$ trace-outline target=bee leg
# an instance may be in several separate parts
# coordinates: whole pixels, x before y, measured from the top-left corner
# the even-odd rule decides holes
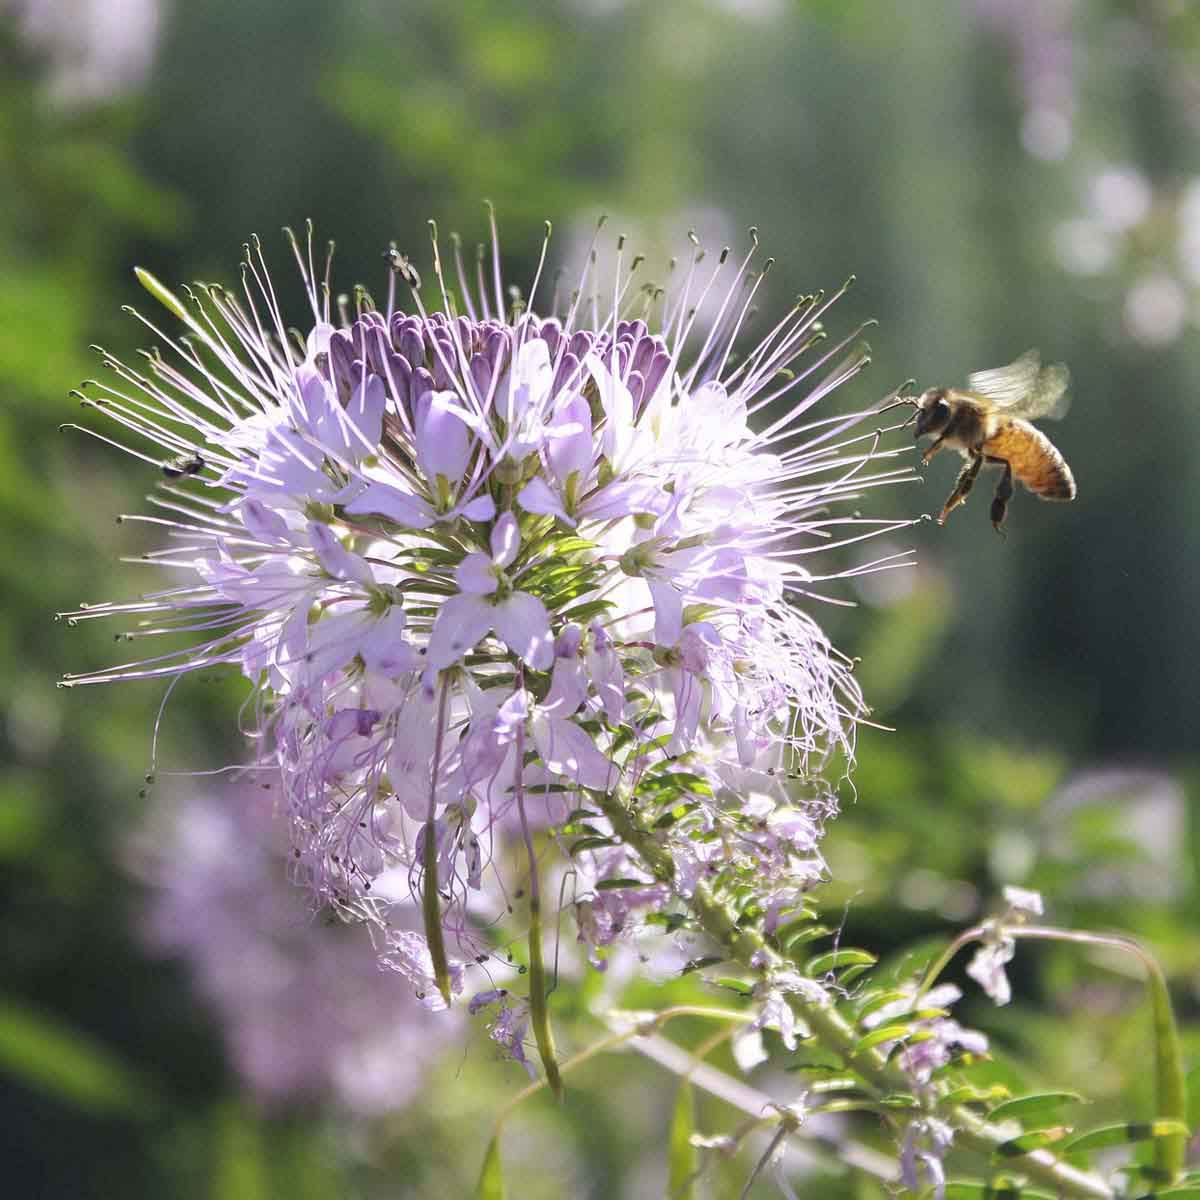
[[[1014,493],[1013,480],[1013,473],[1011,463],[1003,459],[990,456],[988,461],[1004,466],[1004,470],[995,492],[991,507],[990,515],[995,531],[1005,537],[1002,526],[1006,516],[1008,503]]]
[[[943,524],[951,511],[964,502],[975,482],[984,461],[983,456],[978,453],[974,453],[969,461],[963,468],[959,475],[954,488],[944,505],[938,520],[939,525]]]
[[[924,451],[921,457],[920,464],[923,467],[928,465],[931,460],[942,447],[944,440],[944,436],[940,436]]]

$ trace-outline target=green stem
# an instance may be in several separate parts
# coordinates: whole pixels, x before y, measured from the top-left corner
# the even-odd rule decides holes
[[[1151,1007],[1155,1049],[1156,1105],[1158,1118],[1187,1124],[1187,1099],[1181,1047],[1166,979],[1156,959],[1134,939],[1115,935],[1106,935],[1041,926],[1015,926],[1005,930],[1012,937],[1088,944],[1117,950],[1135,956],[1144,968]],[[1187,1137],[1181,1133],[1154,1138],[1155,1165],[1168,1179],[1175,1180],[1182,1171],[1185,1163]]]
[[[447,1005],[452,1003],[452,991],[442,925],[438,889],[438,851],[436,831],[436,803],[438,778],[443,747],[450,681],[449,675],[444,675],[442,679],[431,773],[430,795],[427,818],[424,829],[422,907],[425,934],[437,986]]]
[[[879,1096],[911,1091],[911,1080],[875,1049],[858,1050],[859,1034],[828,1002],[814,1002],[793,994],[791,1004],[817,1040],[861,1077],[868,1087]],[[725,948],[731,959],[756,972],[785,968],[789,963],[765,943],[756,929],[739,929],[728,909],[701,883],[685,901],[704,930]],[[1113,1191],[1101,1178],[1070,1166],[1046,1150],[1038,1150],[1022,1158],[1021,1171],[1065,1196],[1113,1200]],[[615,795],[597,796],[598,803],[619,837],[640,856],[647,869],[664,883],[674,883],[674,866],[670,855],[649,830],[640,827]],[[963,1105],[955,1107],[949,1115],[956,1125],[958,1143],[988,1156],[1010,1136]]]
[[[523,778],[525,763],[525,728],[522,720],[516,730],[516,756],[514,790],[529,867],[529,907],[530,925],[528,938],[530,983],[529,991],[530,1021],[548,1084],[557,1099],[561,1099],[563,1089],[547,1007],[548,992],[543,956],[540,879],[537,858],[526,814]],[[523,688],[523,668],[518,667],[518,688]]]
[[[601,1039],[561,1064],[561,1074],[565,1075],[599,1054],[615,1048],[632,1039],[646,1036],[676,1018],[685,1016],[744,1024],[752,1019],[745,1012],[695,1005],[678,1005],[655,1013],[645,1014],[644,1019],[632,1022],[630,1028],[621,1030]],[[520,1104],[548,1085],[547,1080],[534,1080],[509,1100],[497,1117],[495,1123],[495,1137],[499,1136],[509,1116]]]

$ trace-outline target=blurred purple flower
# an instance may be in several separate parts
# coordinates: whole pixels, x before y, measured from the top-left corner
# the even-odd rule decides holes
[[[232,788],[190,796],[169,812],[159,812],[131,846],[131,862],[148,887],[144,928],[148,942],[158,951],[181,959],[217,1018],[236,1069],[259,1101],[276,1106],[328,1099],[355,1115],[369,1116],[397,1109],[412,1098],[438,1054],[455,1035],[455,1025],[427,1014],[395,975],[382,969],[368,929],[313,914],[287,880],[284,863],[288,832],[272,813],[272,797],[259,789]]]

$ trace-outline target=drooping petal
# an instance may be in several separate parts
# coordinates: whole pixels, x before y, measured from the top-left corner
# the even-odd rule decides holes
[[[545,711],[554,716],[566,718],[572,716],[583,704],[587,697],[587,679],[583,662],[576,656],[555,658],[550,689],[543,703]]]
[[[322,567],[332,577],[339,580],[358,583],[367,588],[375,587],[375,580],[370,567],[362,557],[347,550],[339,541],[329,526],[318,522],[310,522],[307,528],[312,546]]]
[[[656,615],[655,628],[655,641],[662,646],[673,646],[679,642],[683,628],[683,598],[679,591],[670,584],[654,580],[646,580],[653,600]]]
[[[390,485],[378,482],[371,482],[364,491],[345,506],[346,512],[353,515],[363,515],[372,514],[382,516],[404,526],[415,529],[427,528],[434,523],[434,512],[428,502],[422,498]]]
[[[541,671],[548,670],[553,661],[553,640],[545,607],[539,599],[526,593],[514,592],[493,608],[494,627],[501,640],[533,669]]]
[[[406,672],[419,670],[424,665],[415,647],[407,642],[403,636],[407,624],[404,612],[399,606],[391,606],[383,616],[373,621],[360,641],[358,652],[368,670],[392,677]]]
[[[430,668],[439,670],[451,665],[472,649],[492,629],[494,608],[485,600],[475,595],[459,594],[446,600],[438,612],[430,637],[425,660]]]
[[[540,711],[535,714],[531,727],[534,743],[547,769],[584,787],[597,790],[608,790],[615,784],[618,774],[617,766],[599,750],[585,731],[570,721],[552,717]]]
[[[624,721],[626,705],[624,673],[620,658],[604,630],[597,624],[593,624],[591,643],[586,655],[587,670],[602,704],[609,723],[616,725]]]

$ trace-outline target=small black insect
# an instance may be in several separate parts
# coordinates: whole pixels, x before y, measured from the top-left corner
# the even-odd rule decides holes
[[[196,474],[203,470],[207,464],[200,454],[195,452],[189,456],[182,456],[163,464],[161,468],[165,477],[174,479]]]

